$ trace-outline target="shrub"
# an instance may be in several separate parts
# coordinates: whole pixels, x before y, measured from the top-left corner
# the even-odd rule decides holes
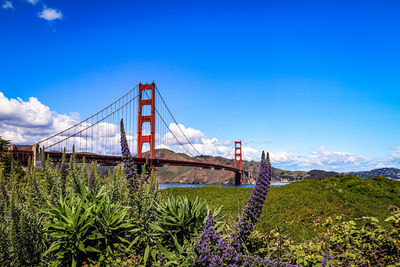
[[[183,244],[187,241],[198,235],[203,230],[205,221],[209,213],[209,208],[207,204],[196,198],[194,201],[190,201],[185,197],[175,197],[171,196],[165,201],[157,205],[157,217],[158,219],[156,223],[152,225],[153,230],[157,231],[164,243],[174,244],[173,237],[175,236],[179,244]],[[221,222],[221,216],[219,216],[221,208],[214,211],[214,217],[220,219],[217,221]]]

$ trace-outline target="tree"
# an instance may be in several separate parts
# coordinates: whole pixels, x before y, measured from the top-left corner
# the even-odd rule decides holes
[[[21,167],[15,159],[14,161],[12,154],[8,152],[7,153],[7,149],[11,143],[9,140],[2,139],[0,135],[0,168],[5,178],[8,179],[10,178],[13,172],[16,177],[21,177],[25,173],[24,172]]]
[[[7,150],[8,146],[12,143],[8,140],[2,139],[0,135],[0,152],[2,152],[6,150]]]

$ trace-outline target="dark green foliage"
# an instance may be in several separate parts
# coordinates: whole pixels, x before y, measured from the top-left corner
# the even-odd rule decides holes
[[[71,154],[69,162],[68,176],[69,184],[69,193],[72,194],[76,193],[79,194],[81,193],[82,180],[81,173],[78,169],[76,163],[76,161],[75,150],[73,146],[73,151]]]
[[[2,139],[0,135],[0,152],[2,152],[6,150],[8,148],[11,143],[9,140]]]
[[[8,202],[9,203],[5,211],[5,216],[0,219],[0,262],[1,262],[7,265],[24,266],[30,266],[39,264],[41,260],[41,255],[46,249],[46,242],[44,232],[44,221],[41,215],[28,212],[23,205],[16,203],[16,198],[13,193]]]
[[[18,164],[10,163],[10,169],[0,167],[0,266],[36,266],[84,264],[102,266],[197,266],[193,246],[211,207],[215,216],[218,211],[213,210],[223,205],[220,214],[228,215],[219,219],[221,236],[230,236],[229,226],[234,226],[233,218],[239,215],[252,189],[234,188],[177,188],[159,191],[154,173],[138,190],[138,197],[133,202],[129,195],[123,166],[115,167],[114,172],[105,177],[98,176],[95,162],[92,168],[94,180],[90,182],[86,167],[78,168],[72,155],[70,163],[64,156],[63,163],[56,168],[49,158],[43,162],[43,168],[37,171],[31,163],[25,172],[18,172]],[[328,262],[339,266],[354,265],[366,265],[377,266],[394,263],[399,254],[400,216],[397,211],[390,215],[389,205],[400,205],[400,184],[381,177],[361,180],[353,176],[339,176],[333,178],[294,183],[280,188],[272,188],[267,201],[267,207],[262,214],[256,229],[244,246],[249,255],[279,260],[306,266],[319,265],[327,247],[334,258]],[[147,180],[142,176],[141,181]]]
[[[364,217],[354,221],[339,222],[331,227],[326,235],[331,249],[334,253],[334,262],[339,265],[347,266],[352,264],[360,266],[362,265],[383,266],[395,263],[399,263],[400,255],[400,238],[398,234],[400,229],[399,225],[395,222],[400,220],[400,211],[396,208],[392,215],[385,220],[391,222],[393,227],[389,230],[379,225],[379,220],[373,217]]]
[[[400,223],[400,211],[394,207],[392,215],[385,220],[391,223],[391,227],[385,228],[379,225],[379,220],[372,217],[365,217],[347,221],[339,216],[327,219],[322,222],[318,223],[327,228],[327,232],[319,232],[318,235],[311,240],[306,240],[299,243],[295,242],[280,229],[271,230],[268,234],[257,232],[253,233],[247,243],[247,248],[252,254],[273,259],[279,259],[293,264],[297,264],[301,266],[320,266],[325,251],[327,248],[333,258],[328,262],[336,266],[384,266],[399,263],[400,253],[400,238],[399,234],[400,228],[396,221]]]
[[[106,256],[114,255],[113,254],[114,249],[118,247],[118,245],[125,244],[126,246],[130,242],[126,239],[129,235],[128,232],[132,230],[135,225],[131,223],[131,220],[129,220],[128,212],[128,208],[120,205],[110,203],[103,198],[103,201],[96,206],[95,217],[96,217],[95,224],[99,233],[104,237],[103,241],[100,245],[101,249],[106,252]]]
[[[7,180],[9,180],[12,176],[17,179],[23,176],[24,172],[22,168],[18,163],[18,162],[14,160],[11,154],[12,153],[7,152],[7,150],[10,145],[11,144],[9,140],[5,140],[0,137],[0,176],[2,176]]]
[[[98,254],[100,251],[93,247],[95,244],[95,240],[103,237],[93,229],[93,225],[95,218],[91,216],[93,207],[91,206],[87,207],[81,199],[72,198],[66,201],[62,197],[55,205],[49,204],[49,208],[41,210],[49,217],[50,223],[46,225],[46,229],[49,234],[54,240],[44,255],[54,253],[56,257],[61,265],[76,266],[81,266],[83,262],[92,262],[98,258]]]
[[[127,204],[128,200],[127,191],[127,182],[123,175],[123,170],[122,166],[117,166],[119,167],[114,167],[114,170],[112,175],[108,177],[108,185],[109,187],[107,192],[110,200],[113,203],[122,203]]]
[[[157,222],[151,226],[161,237],[165,244],[174,244],[174,236],[178,243],[182,245],[193,237],[198,236],[204,227],[204,223],[209,213],[209,208],[207,204],[196,198],[194,201],[189,201],[186,196],[180,197],[171,196],[165,201],[157,205]],[[219,215],[221,208],[219,208],[212,213],[216,219],[217,217],[220,225],[222,219]]]

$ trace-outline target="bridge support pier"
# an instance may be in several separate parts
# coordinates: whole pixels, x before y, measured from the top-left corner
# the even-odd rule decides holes
[[[240,172],[235,172],[235,185],[241,185],[242,183],[242,173]]]
[[[155,166],[152,164],[147,164],[147,163],[142,165],[141,164],[137,164],[137,173],[136,171],[137,177],[141,178],[142,174],[145,176],[143,178],[147,184],[150,180],[150,177],[153,170],[155,173]]]
[[[38,144],[34,144],[32,147],[33,155],[33,164],[36,169],[40,169],[42,167],[42,163],[41,161],[42,157],[41,153],[43,153]]]

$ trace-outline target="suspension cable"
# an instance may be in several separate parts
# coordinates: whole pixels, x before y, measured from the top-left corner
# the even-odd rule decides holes
[[[109,117],[120,110],[125,106],[131,102],[139,96],[138,94],[137,96],[133,98],[123,105],[121,106],[113,112],[101,119],[89,126],[77,132],[72,135],[68,136],[68,137],[53,144],[47,147],[44,148],[47,149],[62,142],[67,140],[72,137],[77,136],[75,135],[79,134],[84,131],[96,125],[102,121]]]
[[[201,154],[194,146],[190,141],[182,130],[172,113],[169,108],[161,94],[156,85],[155,87],[157,91],[160,96],[160,97],[167,109],[169,113],[173,119],[178,128],[188,142],[194,149],[199,155],[200,157],[201,155]],[[206,157],[205,159],[208,161],[208,160]]]
[[[169,127],[161,115],[158,111],[158,110],[154,105],[155,110],[165,125],[169,130],[174,137],[183,148],[193,157],[195,156],[191,153],[191,152],[186,149],[186,148],[179,140],[175,135],[171,129]],[[146,90],[143,91],[146,93],[147,97],[149,97],[150,99],[150,97],[147,92]]]
[[[130,93],[140,85],[138,84],[125,94],[117,100],[112,103],[95,114],[80,122],[62,131],[55,134],[40,141],[35,144],[39,144],[48,140],[52,138],[62,134],[71,129],[93,118],[95,116],[99,114],[113,105],[119,101]],[[26,150],[24,149],[34,146],[32,145],[22,148],[21,150]]]

